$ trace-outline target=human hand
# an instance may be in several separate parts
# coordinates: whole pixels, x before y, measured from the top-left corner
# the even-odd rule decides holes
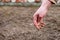
[[[35,26],[38,30],[45,25],[43,21],[43,17],[39,16],[41,14],[37,13],[33,15],[33,22]]]

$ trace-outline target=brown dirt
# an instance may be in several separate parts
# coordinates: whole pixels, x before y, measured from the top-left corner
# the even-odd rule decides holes
[[[60,40],[60,7],[54,7],[50,8],[49,12],[48,13],[45,17],[44,20],[46,24],[45,27],[44,27],[38,31],[34,26],[32,22],[32,17],[35,12],[38,8],[39,7],[13,7],[9,6],[11,7],[7,6],[2,6],[4,7],[0,7],[0,40]]]

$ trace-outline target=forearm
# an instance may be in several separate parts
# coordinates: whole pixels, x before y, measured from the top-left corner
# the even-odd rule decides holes
[[[45,16],[48,11],[49,7],[50,8],[52,4],[49,0],[42,0],[42,3],[40,7],[35,13],[33,16],[33,20],[34,24],[35,25],[37,29],[39,29],[43,26],[45,25],[43,21],[43,17]]]
[[[41,5],[40,8],[50,9],[49,8],[51,7],[52,3],[48,0],[43,0]]]

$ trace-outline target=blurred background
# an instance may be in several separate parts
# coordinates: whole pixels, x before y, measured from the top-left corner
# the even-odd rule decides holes
[[[40,0],[0,0],[2,2],[40,2]]]
[[[0,0],[0,5],[14,5],[12,6],[16,5],[20,6],[18,5],[22,6],[26,6],[37,5],[36,3],[39,3],[42,1],[40,0]],[[39,5],[41,4],[37,4]]]
[[[41,4],[41,0],[0,0],[0,5],[20,5],[20,6],[24,4],[26,6],[27,5],[39,5],[40,2]],[[60,6],[60,0],[58,0],[57,4],[59,4]],[[38,3],[39,4],[37,4],[37,3]]]
[[[50,7],[48,12],[46,16],[44,17],[44,21],[46,25],[43,27],[38,31],[35,27],[33,23],[33,16],[34,14],[40,6],[41,4],[41,0],[0,0],[0,40],[60,40],[60,1],[58,1],[56,5],[55,4],[51,6],[53,7]],[[10,5],[11,5],[11,6],[10,7]]]

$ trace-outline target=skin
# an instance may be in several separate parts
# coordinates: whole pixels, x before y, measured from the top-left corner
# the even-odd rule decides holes
[[[34,13],[33,18],[33,22],[35,26],[38,30],[44,26],[45,26],[45,23],[43,21],[44,16],[47,14],[49,8],[51,7],[52,3],[48,0],[42,0],[42,3],[38,10]]]

